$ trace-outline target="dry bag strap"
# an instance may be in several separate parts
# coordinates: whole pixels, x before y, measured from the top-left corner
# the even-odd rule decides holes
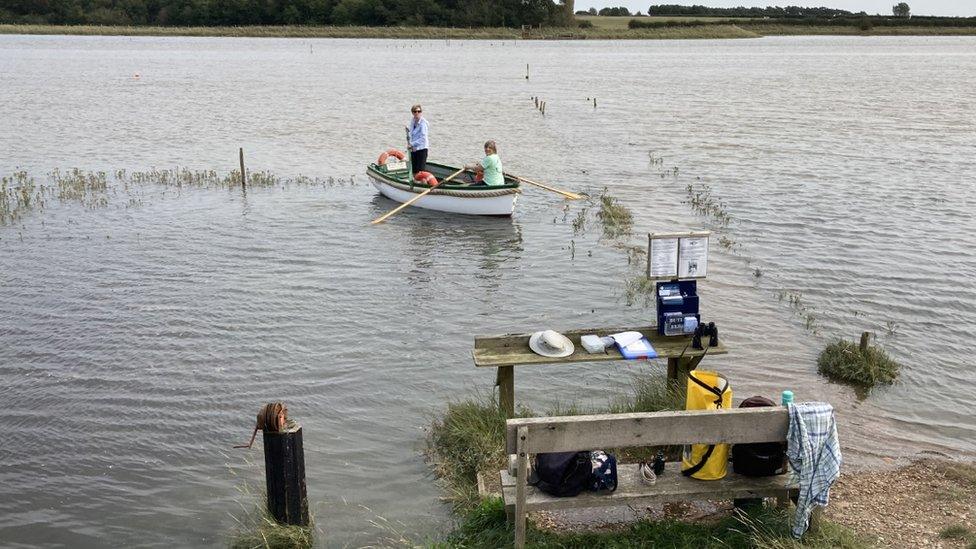
[[[720,390],[705,383],[700,380],[690,372],[688,375],[691,380],[717,397],[714,402],[717,406],[717,407],[721,408],[722,404],[722,397],[724,393],[728,388],[728,383],[726,382],[725,390],[720,391]]]
[[[715,445],[709,445],[701,460],[697,464],[687,469],[681,471],[684,476],[692,476],[703,468],[713,452]]]

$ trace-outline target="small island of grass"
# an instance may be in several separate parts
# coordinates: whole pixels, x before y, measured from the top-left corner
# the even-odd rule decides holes
[[[862,341],[860,345],[848,340],[839,340],[827,346],[821,353],[818,359],[818,372],[830,379],[867,388],[880,384],[890,384],[897,378],[900,368],[900,364],[888,356],[884,349],[876,345],[868,345],[866,337],[862,336]]]

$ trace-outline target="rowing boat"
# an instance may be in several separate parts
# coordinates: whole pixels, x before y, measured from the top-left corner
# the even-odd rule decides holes
[[[511,216],[520,193],[519,182],[515,178],[507,176],[503,185],[494,186],[474,185],[473,174],[468,171],[457,176],[447,183],[438,186],[428,194],[412,204],[427,209],[460,214],[496,216]],[[367,174],[379,192],[392,200],[403,203],[430,189],[429,185],[415,181],[411,175],[407,162],[397,161],[388,163],[373,163],[368,165]],[[427,162],[426,168],[439,182],[461,168]]]

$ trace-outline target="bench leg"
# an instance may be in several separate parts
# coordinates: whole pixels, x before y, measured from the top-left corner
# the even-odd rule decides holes
[[[788,510],[790,503],[790,494],[789,489],[777,495],[777,507],[782,510]]]
[[[515,416],[514,412],[515,408],[514,393],[514,366],[501,366],[497,368],[496,384],[499,389],[499,405],[501,410],[505,412],[507,418],[512,418]]]
[[[517,434],[517,461],[516,490],[515,523],[515,549],[524,549],[526,538],[526,520],[527,520],[525,508],[527,475],[527,455],[525,449],[525,443],[527,436],[527,427],[519,427]]]
[[[702,357],[698,357],[696,362],[694,358],[688,357],[670,357],[668,361],[667,379],[669,383],[680,383],[683,388],[686,381],[689,371],[695,368]]]
[[[807,533],[815,533],[819,531],[821,525],[822,519],[822,515],[823,507],[815,506],[812,511],[810,516]]]

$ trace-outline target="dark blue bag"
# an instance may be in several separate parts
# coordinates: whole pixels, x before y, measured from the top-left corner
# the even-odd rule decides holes
[[[617,488],[617,470],[615,457],[600,451],[540,453],[535,456],[532,479],[530,483],[548,494],[558,497],[573,497],[586,490],[611,492]]]
[[[573,497],[590,487],[592,473],[592,467],[590,457],[590,452],[564,452],[540,453],[536,455],[533,468],[533,474],[535,481],[531,483],[544,492],[557,497]]]

